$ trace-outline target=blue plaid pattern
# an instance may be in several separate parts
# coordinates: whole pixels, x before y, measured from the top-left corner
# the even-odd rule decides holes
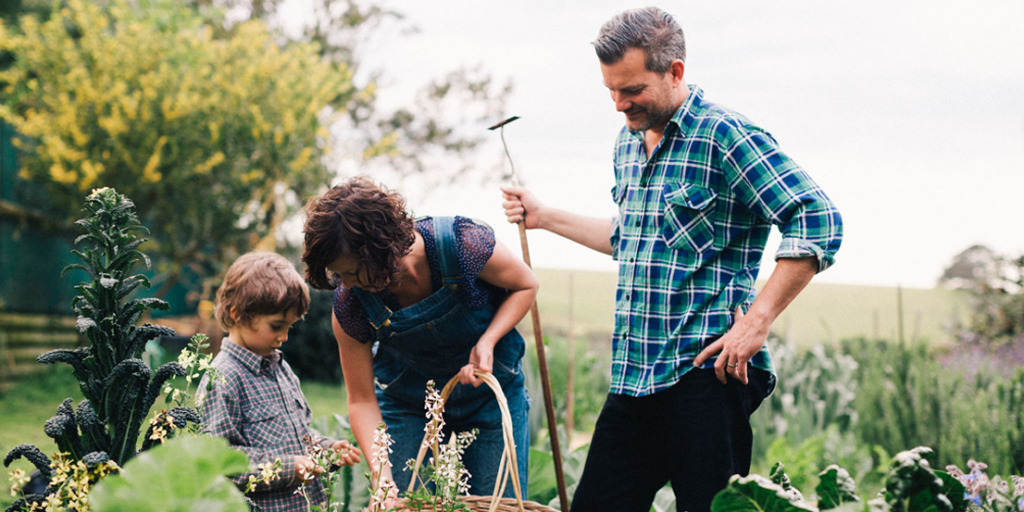
[[[300,486],[294,479],[294,456],[306,454],[302,438],[308,434],[321,446],[330,447],[334,440],[313,435],[309,428],[313,416],[301,390],[299,380],[277,350],[270,357],[262,357],[225,339],[222,343],[221,350],[211,363],[226,380],[215,384],[212,390],[205,395],[202,410],[205,432],[226,438],[232,446],[246,453],[254,470],[257,464],[281,459],[283,465],[278,479],[248,495],[265,512],[307,511],[306,499],[294,493]],[[321,502],[326,498],[318,479],[306,484],[314,505]],[[231,476],[231,480],[244,491],[250,473]],[[205,392],[207,379],[205,376],[199,386],[200,394]]]
[[[612,255],[619,263],[613,348],[611,393],[643,397],[674,385],[690,368],[698,352],[730,329],[737,306],[749,307],[755,296],[754,284],[771,225],[777,225],[784,236],[775,258],[817,258],[819,272],[831,266],[842,239],[842,222],[838,210],[804,170],[780,150],[771,135],[739,114],[703,99],[703,91],[694,84],[687,99],[668,124],[662,141],[647,159],[642,133],[622,130],[617,141],[614,161],[616,184],[611,193],[619,208],[611,239]],[[775,372],[767,344],[750,362],[756,367]],[[710,369],[716,359],[711,357],[703,366]]]

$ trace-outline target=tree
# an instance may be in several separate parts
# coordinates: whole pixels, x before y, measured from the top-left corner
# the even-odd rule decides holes
[[[72,0],[42,24],[31,16],[21,17],[17,32],[0,25],[0,51],[13,55],[13,63],[0,73],[0,116],[20,133],[17,144],[23,155],[21,177],[44,184],[56,212],[69,220],[81,208],[83,191],[111,184],[135,199],[140,219],[150,226],[161,272],[167,276],[159,296],[167,291],[186,266],[194,266],[200,275],[216,274],[221,263],[273,234],[273,227],[301,206],[300,199],[313,194],[331,179],[323,159],[329,148],[328,128],[341,113],[336,106],[367,92],[354,86],[347,65],[323,60],[315,44],[298,42],[280,43],[261,21],[243,22],[219,38],[197,13],[172,1],[115,2],[106,9],[77,0]]]
[[[335,105],[347,114],[332,127],[345,149],[331,155],[331,167],[345,175],[345,169],[354,167],[358,171],[386,168],[395,179],[402,180],[414,176],[429,177],[427,181],[440,184],[471,176],[480,169],[474,159],[477,150],[487,137],[485,128],[504,117],[506,100],[512,91],[511,82],[499,83],[480,65],[444,72],[424,85],[410,104],[388,111],[379,109],[377,101],[379,70],[372,72],[362,90],[367,93],[348,98],[346,103]],[[399,24],[404,32],[413,32],[417,29],[406,21],[401,13],[384,7],[378,3],[355,0],[310,0],[311,15],[300,33],[282,37],[317,44],[324,58],[355,71],[365,67],[359,56],[361,48],[376,31],[386,24]],[[282,16],[287,0],[189,0],[199,12],[216,13],[218,7],[249,19],[261,19],[284,35]],[[504,168],[499,163],[476,176],[483,178],[500,179]],[[232,30],[231,23],[224,23],[228,30]]]
[[[18,14],[53,15],[45,22],[22,16],[17,26],[0,25],[0,117],[21,132],[22,176],[44,185],[52,205],[48,212],[67,221],[81,208],[82,191],[108,184],[135,198],[141,220],[150,226],[162,297],[188,268],[198,276],[215,276],[232,257],[255,246],[272,249],[278,237],[275,228],[299,211],[304,200],[329,184],[332,177],[386,167],[399,180],[416,174],[442,182],[465,176],[473,169],[472,157],[485,136],[482,128],[501,118],[511,85],[498,85],[480,68],[454,70],[429,83],[411,106],[385,112],[377,109],[377,73],[355,85],[359,45],[384,22],[403,22],[399,13],[353,0],[313,0],[314,16],[301,34],[286,35],[279,17],[282,0],[138,0],[112,0],[89,6],[80,0],[57,0],[58,10],[42,12],[42,0],[22,0],[1,13],[8,21]]]
[[[1015,257],[1001,255],[982,245],[974,245],[956,255],[939,280],[940,284],[968,292],[968,303],[972,310],[970,321],[965,333],[967,339],[984,342],[1011,342],[1024,339],[1024,255]]]

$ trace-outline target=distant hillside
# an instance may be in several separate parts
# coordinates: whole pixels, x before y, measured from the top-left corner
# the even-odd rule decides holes
[[[897,288],[826,284],[812,282],[776,321],[773,330],[804,347],[819,343],[859,336],[897,339]],[[575,331],[578,336],[590,338],[595,344],[607,339],[612,327],[616,276],[611,272],[583,271],[556,269],[536,269],[541,285],[539,300],[543,329],[550,334],[566,334],[569,327],[569,284],[571,275],[574,292]],[[904,335],[907,340],[919,339],[934,343],[946,343],[950,341],[946,333],[949,325],[958,318],[966,318],[966,307],[960,293],[939,288],[934,289],[903,289]],[[530,328],[528,319],[519,327],[528,332]],[[759,289],[764,283],[758,282]]]

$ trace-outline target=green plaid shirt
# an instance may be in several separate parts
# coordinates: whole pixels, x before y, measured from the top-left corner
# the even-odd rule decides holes
[[[804,170],[780,150],[771,135],[741,115],[704,100],[702,90],[694,84],[686,101],[673,117],[649,160],[646,156],[642,133],[623,129],[618,137],[614,159],[616,183],[611,192],[619,208],[611,239],[612,252],[619,265],[613,348],[611,393],[641,397],[671,387],[686,373],[701,350],[730,329],[737,306],[749,307],[755,296],[754,284],[771,225],[778,225],[784,238],[775,259],[816,257],[819,272],[831,266],[842,239],[842,222],[838,210]],[[755,367],[775,372],[767,345],[750,361]],[[703,367],[713,367],[714,356]]]

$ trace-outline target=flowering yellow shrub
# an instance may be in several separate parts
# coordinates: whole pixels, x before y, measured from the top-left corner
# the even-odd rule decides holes
[[[109,185],[135,199],[141,220],[150,226],[159,251],[171,261],[188,261],[205,251],[204,244],[247,243],[266,235],[285,214],[300,207],[298,199],[310,196],[330,179],[321,159],[328,148],[326,127],[340,111],[330,106],[359,93],[352,84],[352,71],[342,64],[321,59],[314,44],[290,43],[282,47],[261,21],[244,22],[229,32],[215,31],[179,2],[114,2],[106,9],[81,0],[73,0],[43,24],[28,16],[21,19],[17,28],[0,26],[0,50],[12,53],[15,64],[0,73],[0,119],[10,123],[21,136],[15,143],[21,150],[21,177],[44,183],[58,209],[71,217],[78,213],[85,190]]]

